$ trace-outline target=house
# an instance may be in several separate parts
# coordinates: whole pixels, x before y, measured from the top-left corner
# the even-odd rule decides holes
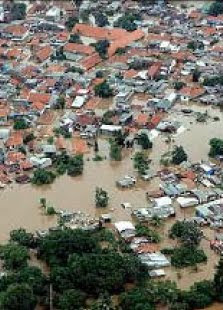
[[[50,45],[46,45],[48,46],[40,47],[40,48],[37,52],[35,56],[36,56],[36,58],[39,63],[42,63],[48,60],[51,55],[52,55],[53,51],[52,47]]]
[[[207,91],[204,88],[200,87],[188,86],[184,86],[179,92],[180,97],[181,101],[187,101],[196,99],[204,94]]]
[[[46,12],[46,19],[50,21],[57,22],[60,20],[61,16],[61,11],[59,7],[53,6]]]
[[[151,65],[148,70],[147,74],[149,79],[152,80],[156,78],[160,73],[160,71],[162,64],[160,63],[155,63]]]
[[[3,107],[2,109],[0,106],[0,125],[2,125],[6,124],[8,120],[9,110],[7,107]]]
[[[6,26],[3,30],[3,33],[7,36],[11,38],[12,41],[23,41],[28,36],[29,32],[28,28],[22,25],[8,25],[10,26]]]
[[[6,140],[5,145],[7,148],[12,149],[19,149],[23,144],[23,136],[21,132],[12,132],[8,139]]]
[[[85,56],[89,56],[95,53],[95,51],[94,47],[81,44],[75,43],[68,43],[64,45],[64,50],[63,48],[64,56],[65,54],[67,60],[76,61],[77,61],[84,57]]]

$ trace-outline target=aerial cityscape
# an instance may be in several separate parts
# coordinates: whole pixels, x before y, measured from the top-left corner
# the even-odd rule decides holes
[[[21,1],[0,1],[0,263],[0,310],[223,310],[223,1],[131,0],[105,0]]]

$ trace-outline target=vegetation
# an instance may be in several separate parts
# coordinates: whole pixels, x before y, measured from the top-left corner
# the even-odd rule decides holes
[[[217,266],[216,267],[216,271],[214,277],[214,281],[213,281],[216,293],[216,296],[219,301],[223,302],[223,257],[222,255]]]
[[[66,102],[64,96],[60,95],[62,96],[59,96],[54,107],[56,109],[62,109],[62,111],[65,107]]]
[[[221,14],[223,14],[223,4],[220,0],[216,0],[210,7],[209,12],[210,15],[217,16]]]
[[[82,42],[80,36],[77,34],[71,34],[69,40],[70,43],[77,43],[81,44]]]
[[[33,176],[31,180],[33,184],[38,185],[50,184],[53,183],[53,182],[56,177],[55,173],[54,173],[51,171],[46,170],[42,168],[38,168],[38,169],[34,171]]]
[[[107,98],[112,96],[113,94],[113,92],[109,85],[107,81],[105,81],[95,86],[94,91],[95,91],[95,95],[100,97],[103,98]]]
[[[70,176],[77,176],[82,174],[83,172],[84,164],[83,155],[76,155],[72,157],[69,160],[67,167],[67,174]]]
[[[26,144],[27,144],[35,139],[35,137],[33,133],[29,133],[31,134],[27,134],[23,139],[23,143]]]
[[[65,24],[66,27],[68,31],[71,31],[75,25],[77,22],[78,24],[78,19],[76,17],[70,16],[72,17],[69,17]]]
[[[115,28],[116,27],[122,28],[128,31],[133,31],[137,29],[137,25],[136,22],[137,20],[141,20],[140,16],[137,14],[126,14],[122,16],[118,18],[118,19],[114,24]]]
[[[134,168],[138,171],[139,175],[144,175],[148,169],[148,159],[147,155],[143,152],[136,152],[133,159],[134,164]]]
[[[151,149],[152,147],[152,143],[149,139],[147,134],[146,133],[142,133],[138,135],[137,138],[138,144],[141,145],[142,149],[147,150],[147,149]]]
[[[177,91],[178,90],[182,89],[185,85],[185,83],[181,81],[177,81],[174,83],[174,87]]]
[[[26,11],[27,7],[25,3],[19,2],[13,2],[12,8],[11,11],[12,16],[13,20],[24,20],[26,16]]]
[[[221,85],[222,87],[223,83],[223,75],[219,75],[219,76],[206,77],[204,80],[203,85],[206,86],[215,87],[213,86]]]
[[[4,267],[9,270],[16,270],[21,268],[27,266],[27,261],[29,257],[29,255],[27,249],[23,246],[17,244],[11,243],[1,246],[0,251],[0,256],[1,258],[4,262]]]
[[[172,152],[172,164],[176,165],[180,165],[182,162],[187,161],[187,155],[182,146],[175,146]]]
[[[108,49],[110,44],[108,40],[100,40],[95,43],[90,44],[95,47],[95,49],[98,53],[102,59],[106,59],[107,57]]]
[[[96,207],[103,207],[101,208],[107,207],[109,199],[108,193],[104,190],[101,188],[97,187],[96,189],[95,196],[95,203]]]
[[[190,247],[180,246],[182,247],[175,248],[173,253],[171,256],[171,264],[176,267],[178,268],[182,268],[190,266],[194,266],[198,264],[199,263],[205,262],[207,261],[207,257],[203,250],[202,249],[198,249],[195,247]]]
[[[222,139],[214,138],[209,141],[210,148],[209,155],[210,157],[214,157],[223,155],[223,141]]]
[[[119,146],[117,142],[115,141],[117,140],[111,139],[109,141],[110,147],[110,151],[109,156],[110,154],[110,159],[116,161],[121,161],[122,159],[122,149],[120,145]]]
[[[170,233],[170,237],[174,239],[176,238],[180,240],[186,247],[194,247],[199,245],[203,235],[201,230],[196,223],[185,221],[176,221],[171,228]]]
[[[16,130],[20,130],[27,129],[29,127],[27,123],[24,119],[17,119],[14,123],[13,128]]]
[[[101,12],[97,12],[95,15],[95,21],[96,25],[100,27],[104,27],[108,25],[109,25],[108,19],[106,15]]]
[[[158,243],[161,241],[161,237],[160,236],[157,232],[153,230],[148,227],[144,226],[140,224],[139,224],[137,225],[136,226],[136,235],[139,237],[143,237],[143,236],[148,238],[151,242]]]
[[[17,243],[19,245],[29,248],[33,248],[36,246],[36,242],[33,234],[31,233],[26,232],[26,230],[22,228],[20,228],[16,230],[12,230],[10,233],[10,241]]]
[[[60,297],[59,300],[59,306],[61,310],[68,310],[79,309],[84,306],[86,298],[86,294],[80,290],[70,289],[65,291],[64,292]]]
[[[189,50],[190,49],[193,50],[193,51],[199,49],[204,49],[204,45],[202,41],[190,41],[187,46]]]

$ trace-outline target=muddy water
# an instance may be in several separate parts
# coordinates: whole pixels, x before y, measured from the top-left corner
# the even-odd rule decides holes
[[[37,187],[30,185],[20,185],[14,184],[4,190],[0,191],[0,242],[6,241],[11,230],[19,227],[23,227],[30,231],[47,228],[56,223],[56,218],[43,215],[39,205],[39,197],[45,197],[49,203],[58,209],[67,209],[73,211],[81,210],[91,215],[92,217],[97,216],[102,212],[111,212],[114,221],[119,220],[127,220],[131,218],[129,213],[120,207],[121,202],[130,202],[134,208],[144,207],[147,203],[145,195],[146,191],[150,189],[157,189],[159,184],[158,178],[154,180],[150,183],[140,181],[137,186],[130,190],[119,190],[115,185],[115,181],[127,174],[134,174],[131,157],[132,155],[131,151],[124,151],[124,157],[122,162],[118,163],[112,163],[108,160],[97,162],[92,161],[93,154],[86,155],[84,172],[83,176],[76,178],[71,178],[67,176],[63,176],[56,179],[55,183],[49,186],[41,187]],[[209,121],[205,124],[196,123],[193,116],[185,116],[178,112],[182,106],[176,104],[175,111],[168,116],[169,119],[178,119],[188,129],[181,134],[175,137],[175,143],[183,145],[188,153],[190,159],[194,161],[207,158],[209,148],[208,143],[209,139],[216,137],[223,138],[222,126],[223,122],[222,113],[217,109],[202,107],[191,105],[194,110],[204,112],[207,108],[209,115],[214,116],[218,115],[222,119],[218,122]],[[166,270],[168,279],[175,280],[181,288],[188,288],[193,281],[198,281],[201,279],[212,279],[214,267],[219,257],[210,251],[208,241],[203,241],[202,246],[209,257],[208,264],[199,266],[198,273],[190,269],[186,269],[179,272],[172,268]],[[154,142],[154,145],[150,155],[153,161],[152,167],[154,170],[158,168],[161,155],[173,146],[165,144],[165,137],[160,135]],[[109,192],[110,200],[109,207],[105,210],[99,210],[94,207],[94,195],[96,186],[100,186]],[[168,235],[168,230],[173,222],[169,220],[161,231],[163,238],[163,242],[162,246],[170,246],[170,241],[166,238]],[[107,139],[99,140],[99,151],[101,155],[108,156],[109,150]],[[177,218],[188,217],[193,214],[193,209],[188,209],[183,212],[177,207]],[[213,237],[213,232],[207,229],[205,233],[209,238]]]

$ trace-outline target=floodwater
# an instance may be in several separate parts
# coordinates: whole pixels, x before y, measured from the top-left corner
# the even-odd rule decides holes
[[[157,189],[159,185],[159,179],[148,182],[139,181],[136,187],[132,189],[121,190],[116,187],[115,182],[121,177],[127,174],[135,174],[131,158],[132,154],[130,150],[125,150],[123,154],[123,161],[112,163],[107,159],[101,162],[96,162],[92,161],[93,154],[91,153],[85,156],[84,176],[73,178],[65,175],[57,178],[53,184],[48,186],[37,187],[30,184],[24,185],[13,184],[0,191],[0,242],[4,242],[8,239],[9,233],[12,229],[23,227],[30,231],[34,231],[38,229],[45,229],[56,224],[56,217],[45,216],[39,205],[39,199],[44,196],[49,203],[57,209],[65,209],[73,211],[82,211],[91,215],[92,217],[97,216],[101,213],[112,213],[113,221],[120,220],[129,220],[131,217],[127,210],[121,209],[120,204],[124,202],[130,202],[134,208],[144,207],[147,203],[146,198],[146,191],[153,189]],[[211,138],[216,137],[223,138],[222,128],[223,120],[222,113],[217,109],[195,105],[189,106],[196,111],[203,111],[208,110],[208,114],[212,116],[220,116],[220,121],[215,122],[211,119],[205,124],[197,123],[193,117],[183,115],[179,111],[182,106],[176,105],[174,112],[169,114],[168,118],[176,119],[183,123],[186,130],[175,137],[175,141],[172,146],[165,143],[165,137],[161,135],[156,138],[150,156],[152,160],[152,170],[158,169],[161,155],[172,147],[174,143],[183,145],[189,156],[192,161],[196,161],[208,158],[209,147],[208,143]],[[198,272],[187,269],[179,272],[172,268],[167,269],[167,279],[176,280],[180,288],[188,288],[191,284],[191,278],[195,281],[212,278],[214,267],[218,259],[217,255],[210,251],[208,241],[204,240],[202,245],[206,253],[211,257],[206,265],[199,266]],[[105,209],[96,209],[94,201],[95,191],[96,185],[108,191],[110,198],[109,207]],[[99,140],[99,151],[100,155],[108,157],[109,151],[109,145],[106,139]],[[163,241],[164,246],[170,245],[166,243],[169,228],[172,222],[168,221],[162,231]],[[177,217],[181,218],[189,216],[193,213],[193,209],[188,209],[183,212],[178,207],[177,212]],[[204,233],[210,238],[213,232],[208,230]]]

